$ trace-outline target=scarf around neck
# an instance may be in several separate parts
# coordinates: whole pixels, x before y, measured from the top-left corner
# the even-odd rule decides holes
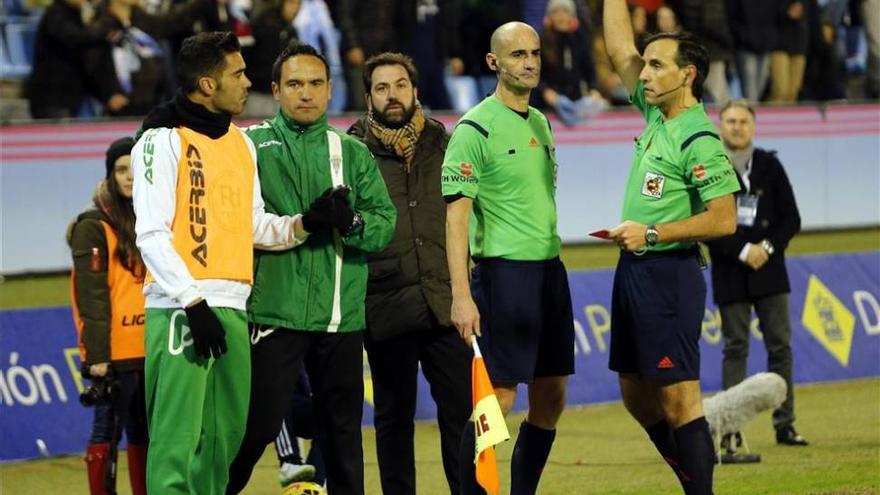
[[[142,123],[142,131],[152,128],[171,128],[183,126],[205,135],[213,139],[217,139],[225,135],[229,128],[231,121],[231,116],[224,113],[215,113],[189,99],[179,88],[173,99],[154,108]]]
[[[383,145],[387,149],[403,160],[405,164],[407,172],[410,170],[415,151],[415,146],[425,125],[425,118],[420,105],[417,101],[415,110],[410,121],[406,124],[399,128],[391,128],[383,125],[375,119],[372,111],[369,112],[367,120],[372,133]]]
[[[729,154],[733,165],[735,169],[741,177],[745,172],[747,166],[752,157],[754,149],[752,144],[742,150],[729,150]]]

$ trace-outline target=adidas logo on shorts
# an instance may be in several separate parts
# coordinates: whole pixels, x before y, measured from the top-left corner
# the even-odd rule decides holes
[[[659,369],[667,369],[674,368],[675,366],[674,362],[667,356],[665,356],[658,362],[657,367]]]

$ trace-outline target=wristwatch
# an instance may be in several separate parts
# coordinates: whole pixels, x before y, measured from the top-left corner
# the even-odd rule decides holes
[[[761,242],[762,249],[763,248],[768,255],[768,256],[772,256],[774,254],[775,250],[775,249],[773,245],[769,240],[765,239]]]
[[[354,212],[352,223],[346,231],[342,235],[345,239],[351,236],[359,233],[363,230],[364,224],[363,217],[358,212]]]
[[[660,237],[655,225],[651,224],[646,227],[645,239],[647,246],[652,247],[656,245],[659,241]]]

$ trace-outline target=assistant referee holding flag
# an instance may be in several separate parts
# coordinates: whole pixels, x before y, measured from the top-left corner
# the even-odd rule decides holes
[[[622,223],[608,234],[623,249],[615,275],[612,299],[612,324],[609,368],[617,372],[626,409],[644,427],[659,451],[676,473],[686,494],[711,495],[715,448],[701,407],[699,341],[707,291],[700,269],[701,259],[696,241],[732,234],[737,226],[733,193],[739,190],[737,178],[716,131],[700,101],[709,66],[707,50],[687,33],[663,33],[648,38],[642,56],[636,48],[625,0],[605,0],[604,33],[609,57],[631,95],[631,102],[643,113],[648,125],[638,139],[623,202]]]
[[[511,459],[511,495],[534,494],[556,436],[556,425],[564,409],[567,378],[574,372],[574,334],[571,299],[565,268],[558,257],[560,248],[555,198],[555,149],[549,124],[543,113],[528,105],[530,93],[539,83],[541,62],[539,36],[528,24],[513,22],[500,26],[493,34],[486,64],[498,74],[497,90],[461,117],[446,148],[442,176],[442,192],[447,202],[447,252],[452,292],[452,321],[467,343],[476,334],[501,408],[505,416],[512,408],[519,383],[528,383],[529,411],[520,428]],[[469,284],[468,278],[468,253],[476,264]],[[473,427],[466,429],[465,434],[474,435]],[[461,461],[474,455],[471,450]]]

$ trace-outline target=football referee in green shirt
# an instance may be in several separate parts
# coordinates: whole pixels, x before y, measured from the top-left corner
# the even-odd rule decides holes
[[[647,38],[643,55],[636,48],[625,0],[605,0],[603,25],[607,49],[613,65],[630,92],[632,102],[643,114],[648,124],[636,144],[622,209],[623,222],[608,234],[623,249],[614,278],[609,368],[617,372],[625,407],[642,426],[679,479],[686,494],[711,495],[715,457],[713,442],[702,409],[699,376],[700,367],[699,344],[706,294],[697,240],[729,235],[737,228],[733,193],[739,190],[739,183],[717,133],[700,101],[709,66],[707,50],[687,33],[664,33]]]
[[[467,342],[476,334],[502,411],[506,416],[515,401],[517,383],[528,383],[529,408],[526,420],[522,423],[511,460],[511,494],[534,494],[555,437],[555,426],[564,408],[567,377],[574,372],[574,334],[571,301],[565,268],[558,257],[560,247],[555,200],[555,151],[548,121],[541,112],[528,106],[530,92],[538,85],[540,74],[540,39],[529,25],[514,21],[498,28],[491,37],[491,52],[485,57],[489,67],[497,73],[498,81],[495,92],[464,115],[456,127],[447,146],[442,173],[442,192],[447,202],[447,252],[452,288],[452,321]],[[462,454],[462,469],[470,468],[471,474],[462,472],[463,492],[467,494],[465,480],[473,477],[473,465],[463,465],[474,456],[472,450]],[[475,262],[471,284],[468,279],[468,251]],[[474,435],[473,427],[465,429],[465,434]]]

